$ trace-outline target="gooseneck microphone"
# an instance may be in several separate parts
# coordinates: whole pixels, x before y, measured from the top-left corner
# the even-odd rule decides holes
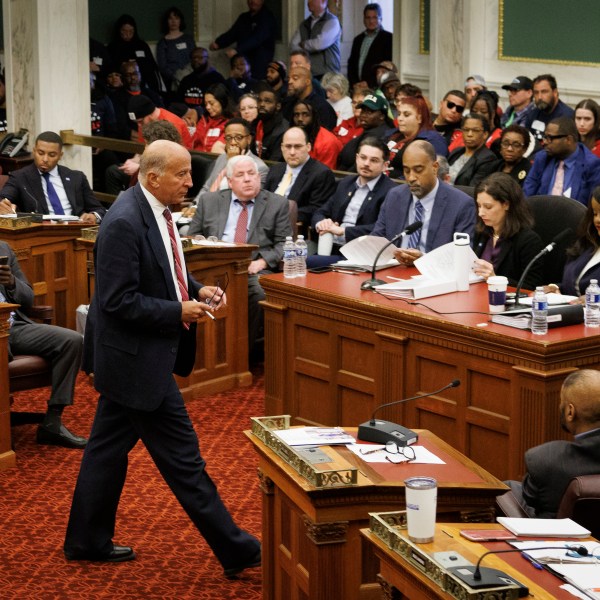
[[[566,240],[574,234],[571,228],[567,228],[555,236],[551,242],[540,251],[527,265],[516,287],[515,300],[515,304],[508,310],[515,310],[525,308],[530,308],[530,306],[519,304],[519,296],[524,280],[530,269],[540,258],[553,251],[556,246]]]
[[[415,443],[418,439],[418,434],[409,429],[389,421],[377,420],[375,418],[376,413],[383,408],[422,398],[428,397],[437,394],[450,388],[458,387],[461,383],[459,379],[456,379],[445,386],[433,392],[421,394],[411,397],[395,401],[378,406],[373,412],[371,420],[361,424],[358,429],[358,440],[383,444],[392,441],[399,446],[406,446]]]
[[[553,551],[562,547],[554,545],[545,547],[541,546],[528,548],[514,548],[503,550],[494,550],[486,552],[480,556],[475,566],[464,566],[448,568],[448,572],[465,583],[470,587],[474,589],[500,587],[512,584],[521,586],[520,596],[526,596],[528,593],[527,588],[499,569],[480,567],[482,560],[487,556],[491,554],[511,553],[518,552],[523,553],[529,551],[552,549]],[[564,549],[574,552],[583,557],[590,555],[588,549],[584,546],[578,546],[564,545]],[[535,559],[525,556],[531,562],[535,563]]]
[[[385,249],[406,235],[410,235],[415,232],[423,226],[422,221],[416,221],[409,225],[401,232],[395,236],[386,244],[382,247],[376,256],[372,266],[371,275],[371,279],[365,280],[361,285],[361,289],[366,290],[372,290],[375,286],[384,284],[386,282],[376,278],[376,269],[378,260]]]

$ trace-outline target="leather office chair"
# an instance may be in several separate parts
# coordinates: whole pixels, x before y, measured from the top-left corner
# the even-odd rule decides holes
[[[573,478],[564,493],[557,513],[557,518],[570,518],[582,526],[590,530],[593,537],[600,537],[600,520],[597,516],[600,512],[600,474],[595,475],[586,475]],[[525,518],[529,516],[521,507],[512,491],[510,491],[496,498],[497,507],[502,514],[509,517]]]
[[[543,196],[532,196],[526,199],[527,203],[533,214],[535,222],[533,229],[541,238],[544,245],[549,244],[557,234],[568,228],[572,230],[573,234],[556,247],[545,259],[543,282],[560,284],[566,260],[566,249],[575,241],[578,228],[586,212],[586,207],[578,201],[562,196],[555,196],[545,195]]]
[[[12,360],[8,363],[10,404],[13,402],[12,394],[18,392],[25,391],[42,387],[47,387],[51,385],[51,364],[40,356],[32,355],[14,355]],[[52,323],[54,312],[53,306],[40,306],[31,307],[27,312],[29,318],[48,324]],[[15,413],[12,424],[42,420],[45,413],[45,406],[44,412],[34,417],[28,413]]]

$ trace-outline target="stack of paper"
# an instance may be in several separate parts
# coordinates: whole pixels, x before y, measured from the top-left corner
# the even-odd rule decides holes
[[[514,534],[518,536],[553,537],[578,538],[590,536],[591,532],[570,519],[549,519],[527,518],[497,517],[497,521]]]
[[[283,430],[274,430],[272,433],[290,446],[313,445],[327,445],[352,444],[356,442],[355,438],[339,427],[326,428],[324,427],[294,427],[294,428]]]
[[[340,248],[340,252],[345,256],[347,260],[338,262],[333,266],[354,267],[360,267],[365,271],[370,272],[377,255],[389,242],[386,238],[377,236],[372,236],[364,235],[349,242]],[[394,252],[397,248],[393,245],[389,245],[382,253],[378,260],[376,270],[396,266],[399,264],[394,257]]]

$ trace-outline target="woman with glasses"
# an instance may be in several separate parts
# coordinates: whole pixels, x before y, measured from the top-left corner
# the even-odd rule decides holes
[[[501,159],[498,164],[497,171],[506,173],[512,177],[521,187],[531,167],[531,163],[529,159],[524,156],[529,144],[529,131],[520,125],[511,125],[502,131],[500,139],[500,151]]]
[[[255,93],[248,93],[243,95],[242,95],[239,101],[239,113],[241,118],[242,118],[250,124],[251,124],[257,119],[258,115],[258,99]]]
[[[585,99],[578,103],[575,110],[575,121],[581,142],[596,155],[600,157],[600,107],[593,99]]]
[[[475,274],[486,278],[496,275],[508,277],[509,285],[515,286],[529,263],[543,247],[542,239],[532,230],[533,217],[528,207],[521,188],[515,180],[506,173],[493,173],[477,185],[475,190],[478,213],[473,248],[478,257],[473,269]],[[535,289],[536,285],[541,285],[543,276],[542,262],[538,261],[531,267],[523,284],[524,289]]]
[[[461,130],[464,140],[464,147],[460,147],[451,152],[448,158],[450,166],[450,182],[456,185],[469,186],[475,186],[496,170],[497,159],[494,153],[486,147],[486,141],[489,136],[490,127],[488,121],[481,114],[472,114],[462,119]]]
[[[224,129],[228,120],[234,116],[231,107],[231,99],[224,84],[218,83],[210,86],[204,94],[204,105],[206,113],[200,119],[197,124],[195,134],[193,140],[193,149],[198,151],[211,152],[222,154],[225,150]]]

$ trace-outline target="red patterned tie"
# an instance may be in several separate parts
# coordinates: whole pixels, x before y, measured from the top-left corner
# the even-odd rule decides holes
[[[238,219],[234,236],[234,243],[246,243],[247,239],[248,217],[248,205],[252,201],[245,201],[237,200],[242,206],[242,210],[238,218]]]
[[[170,211],[168,208],[164,210],[163,214],[166,220],[170,239],[177,281],[182,301],[188,301],[189,299],[186,282],[184,278],[178,247],[172,220],[172,216]],[[189,330],[190,324],[184,322],[183,326]]]

